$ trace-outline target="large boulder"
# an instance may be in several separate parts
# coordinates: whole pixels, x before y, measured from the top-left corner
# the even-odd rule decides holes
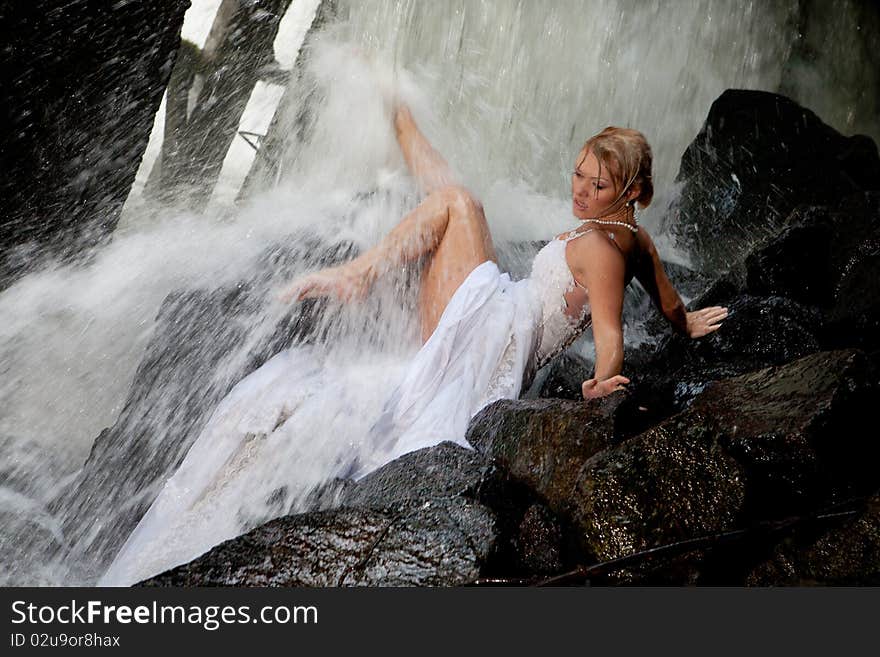
[[[563,548],[568,536],[556,515],[548,509],[540,493],[507,467],[508,463],[497,459],[482,449],[467,449],[455,443],[445,442],[436,446],[419,450],[405,455],[369,474],[354,484],[349,484],[338,498],[338,504],[347,507],[397,512],[406,508],[420,508],[461,499],[484,506],[493,516],[493,550],[481,563],[480,574],[484,577],[519,575],[530,576],[536,573],[553,573],[574,557]],[[521,402],[498,401],[490,407]],[[546,405],[549,400],[536,400],[533,404]],[[472,431],[468,436],[477,442],[477,433]],[[481,447],[487,447],[486,438],[478,441]],[[549,420],[553,414],[548,411],[544,416]],[[483,426],[492,426],[488,418]],[[546,428],[549,433],[554,428],[548,424]]]
[[[244,535],[225,542],[194,561],[146,581],[147,585],[216,585],[281,586],[413,585],[448,586],[470,583],[492,570],[498,554],[510,540],[495,512],[484,503],[503,499],[491,463],[477,452],[446,441],[438,445],[408,453],[356,481],[334,480],[314,496],[316,510],[273,520]]]
[[[870,283],[878,273],[877,256],[880,245],[880,192],[871,192],[847,197],[835,206],[804,206],[793,211],[780,234],[750,254],[744,261],[744,287],[749,293],[757,295],[780,295],[821,309],[826,326],[823,334],[826,340],[836,346],[857,346],[871,349],[880,336],[864,334],[872,327],[876,327],[879,310],[874,287]],[[851,328],[844,325],[848,322],[857,324]]]
[[[615,394],[594,404],[559,399],[499,400],[480,411],[471,421],[466,437],[471,444],[512,478],[532,490],[551,507],[564,511],[573,493],[577,477],[585,462],[591,457],[610,446],[614,440],[614,413],[623,396]]]
[[[793,514],[804,513],[874,489],[880,480],[873,465],[880,454],[880,446],[865,429],[870,419],[871,403],[880,389],[875,360],[852,350],[817,353],[789,364],[713,383],[687,410],[636,437],[601,452],[587,461],[580,473],[567,512],[581,532],[585,547],[599,561],[613,560],[642,551]],[[699,561],[692,563],[688,582],[699,569]]]
[[[460,498],[437,501],[415,507],[407,506],[395,512],[347,508],[309,513],[276,519],[244,535],[221,544],[197,559],[143,582],[145,586],[446,586],[470,583],[479,577],[482,565],[492,552],[495,537],[493,516],[484,506]]]
[[[683,410],[713,382],[774,365],[780,365],[820,350],[820,319],[815,310],[783,297],[757,297],[741,293],[728,303],[729,315],[720,330],[697,340],[669,331],[653,346],[647,346],[626,359],[624,372],[632,381],[625,412],[621,414],[619,429],[623,435],[634,435]]]
[[[373,471],[345,490],[339,501],[340,505],[372,509],[396,509],[433,500],[460,497],[479,498],[484,488],[492,487],[491,480],[494,475],[492,464],[480,453],[451,442],[444,442],[434,447],[422,449],[407,454]]]
[[[630,414],[634,422],[628,433],[636,433],[684,408],[711,381],[786,362],[819,350],[858,348],[870,351],[880,348],[880,305],[873,282],[880,274],[880,193],[870,192],[846,197],[837,207],[803,206],[791,213],[779,235],[770,238],[731,267],[690,304],[689,309],[725,304],[731,311],[721,330],[696,341],[674,333],[668,326],[654,333],[656,342],[648,342],[626,354],[624,372],[633,379],[633,407],[646,409],[646,413]]]
[[[664,222],[679,246],[688,252],[699,269],[708,271],[729,266],[766,238],[775,234],[797,205],[837,205],[841,198],[851,193],[880,189],[880,161],[874,141],[864,136],[845,137],[821,121],[814,113],[783,96],[762,91],[726,90],[713,104],[700,132],[684,153],[677,180],[682,185],[680,196]]]

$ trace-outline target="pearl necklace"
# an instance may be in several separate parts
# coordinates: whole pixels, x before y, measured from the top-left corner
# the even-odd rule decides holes
[[[589,222],[606,225],[619,225],[627,228],[634,233],[638,232],[638,227],[624,222],[618,221],[609,220],[589,219],[585,219],[581,221],[584,223]]]

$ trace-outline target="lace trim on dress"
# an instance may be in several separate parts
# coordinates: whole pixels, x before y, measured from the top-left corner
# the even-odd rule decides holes
[[[485,394],[479,405],[479,409],[499,399],[507,398],[516,387],[517,382],[515,377],[517,346],[515,334],[511,334],[510,338],[494,373],[490,381]]]
[[[542,334],[537,353],[536,368],[539,369],[571,344],[582,331],[589,309],[589,303],[585,304],[578,319],[572,319],[566,312],[565,294],[573,290],[576,283],[565,258],[565,246],[568,241],[582,234],[574,235],[570,233],[565,240],[554,239],[542,248],[534,258],[531,277],[534,281],[542,302]]]

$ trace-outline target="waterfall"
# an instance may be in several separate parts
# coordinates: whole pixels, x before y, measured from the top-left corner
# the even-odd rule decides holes
[[[507,1],[337,0],[335,16],[305,50],[301,75],[291,82],[295,102],[282,103],[276,127],[289,137],[278,155],[282,170],[242,204],[212,204],[203,215],[141,206],[109,243],[80,264],[49,263],[0,292],[0,433],[0,581],[7,584],[89,584],[101,576],[108,557],[91,558],[100,534],[113,527],[130,508],[94,517],[69,501],[86,484],[97,497],[118,486],[132,471],[80,476],[99,434],[138,407],[126,408],[138,366],[174,344],[154,341],[164,300],[174,292],[245,288],[244,310],[235,316],[241,339],[219,358],[205,386],[201,425],[259,346],[265,345],[288,310],[276,299],[286,280],[310,267],[306,233],[328,247],[351,244],[364,249],[377,242],[415,202],[416,194],[394,140],[382,89],[396,83],[424,131],[483,202],[492,232],[499,245],[544,239],[573,226],[566,197],[573,159],[585,139],[610,124],[643,130],[654,149],[656,198],[640,221],[656,227],[675,192],[674,180],[682,152],[698,131],[712,102],[726,87],[783,91],[809,107],[844,133],[860,130],[876,136],[876,71],[865,77],[868,94],[822,86],[831,69],[826,57],[805,58],[802,30],[819,43],[817,17],[804,29],[802,1],[728,3],[720,0],[671,3],[621,0],[537,2]],[[331,304],[321,323],[327,362],[352,376],[349,400],[324,399],[298,427],[315,449],[289,448],[298,461],[284,466],[262,455],[250,476],[269,483],[251,487],[243,480],[204,517],[214,518],[152,569],[169,567],[274,514],[297,510],[350,438],[338,434],[355,404],[354,432],[380,407],[382,389],[365,377],[401,368],[419,346],[411,290],[392,277],[359,309]],[[149,467],[150,456],[171,449],[179,462],[189,444],[162,442],[177,429],[159,411],[177,408],[176,388],[164,394],[140,382],[160,402],[150,407],[133,472]],[[837,41],[847,40],[859,3],[844,3],[831,28]],[[267,503],[266,494],[299,477],[303,488],[280,506]],[[150,502],[170,473],[161,472],[131,499],[131,506]],[[271,247],[283,247],[293,265],[272,271],[265,263]],[[511,247],[506,254],[513,268],[527,272],[527,261]],[[210,346],[198,344],[184,355],[196,364]],[[657,236],[666,257],[686,261],[687,254],[673,254]],[[870,66],[855,49],[851,68]],[[143,371],[161,381],[164,364]]]

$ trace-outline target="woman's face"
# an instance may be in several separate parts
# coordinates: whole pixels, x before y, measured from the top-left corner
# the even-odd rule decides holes
[[[599,162],[595,155],[591,152],[581,151],[576,159],[575,168],[572,174],[572,209],[574,216],[580,219],[596,218],[606,214],[619,193],[610,177],[607,166],[601,167],[601,177]]]

